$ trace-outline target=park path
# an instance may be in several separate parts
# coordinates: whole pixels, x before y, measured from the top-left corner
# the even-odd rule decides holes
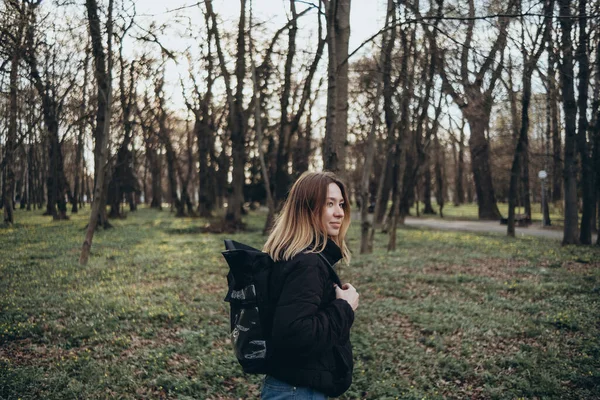
[[[405,225],[414,227],[447,230],[475,232],[494,233],[506,235],[507,228],[506,225],[502,225],[498,222],[492,221],[458,220],[447,220],[428,218],[405,217]],[[562,229],[558,230],[553,228],[549,229],[542,228],[539,223],[534,223],[528,227],[515,227],[515,233],[516,237],[523,236],[531,236],[542,237],[562,241],[563,235]],[[353,222],[361,219],[357,212],[353,217]],[[593,234],[593,242],[595,244],[597,235]]]

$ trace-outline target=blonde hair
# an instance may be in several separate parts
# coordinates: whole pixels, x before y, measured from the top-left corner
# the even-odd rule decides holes
[[[328,240],[333,240],[341,249],[343,261],[348,264],[350,260],[350,253],[344,239],[350,224],[350,208],[345,186],[333,172],[304,172],[293,185],[269,236],[262,250],[269,254],[274,261],[288,260],[312,246],[308,252],[318,253],[324,250]],[[335,183],[340,189],[344,202],[342,207],[344,214],[339,233],[337,237],[328,238],[326,227],[322,224],[322,216],[326,202],[328,187],[331,183]]]

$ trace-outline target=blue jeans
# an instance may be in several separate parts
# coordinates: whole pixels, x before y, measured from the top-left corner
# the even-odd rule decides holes
[[[262,385],[261,398],[263,400],[326,400],[329,398],[322,393],[316,391],[312,389],[304,387],[297,387],[290,385],[271,376],[266,375]]]

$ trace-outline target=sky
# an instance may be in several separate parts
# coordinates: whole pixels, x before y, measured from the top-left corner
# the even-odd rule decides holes
[[[199,28],[203,30],[204,20],[197,5],[199,0],[171,0],[167,2],[156,0],[135,1],[137,15],[140,25],[147,26],[152,22],[160,23],[171,20],[170,24],[176,29],[178,23],[173,20],[182,21],[180,25],[182,32],[190,21],[197,21]],[[351,5],[349,51],[350,53],[382,28],[384,23],[387,0],[352,0]],[[252,0],[254,21],[266,21],[266,27],[270,32],[274,32],[284,26],[290,14],[290,7],[289,0]],[[166,81],[169,83],[165,90],[172,107],[179,110],[185,110],[185,105],[179,84],[180,77],[188,78],[187,63],[183,62],[177,65],[171,61],[166,68]],[[239,18],[240,0],[213,0],[213,8],[223,22],[223,26],[219,27],[221,34],[224,30],[235,32]],[[316,20],[314,12],[298,20],[299,31],[297,38],[298,49],[310,47],[314,48],[316,41],[313,34],[316,30]],[[166,48],[179,50],[185,48],[190,43],[181,39],[181,35],[174,33],[160,39],[164,42]],[[319,0],[296,0],[296,12],[300,12],[307,7],[305,3],[315,3]],[[326,65],[326,52],[321,63],[321,69]],[[135,47],[128,50],[135,54]],[[204,10],[204,5],[200,4],[201,9]],[[251,0],[247,0],[248,8]],[[284,35],[282,39],[284,43],[286,39]]]

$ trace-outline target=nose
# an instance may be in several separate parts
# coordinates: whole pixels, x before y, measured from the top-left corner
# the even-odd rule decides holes
[[[334,212],[334,216],[344,217],[344,212],[343,208],[339,205],[336,205],[335,208]]]

